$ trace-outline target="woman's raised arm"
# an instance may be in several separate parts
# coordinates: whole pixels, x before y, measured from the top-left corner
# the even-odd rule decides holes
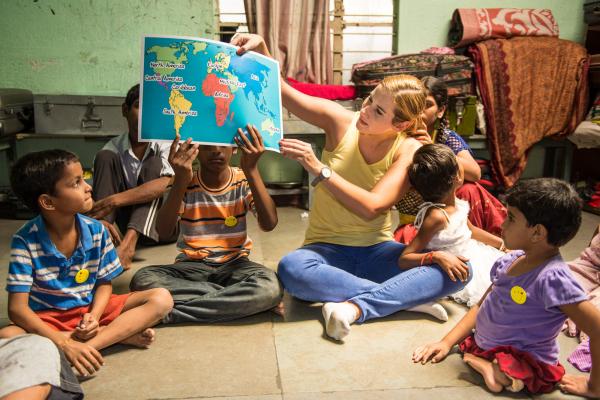
[[[346,130],[347,126],[351,123],[354,113],[346,109],[339,104],[333,101],[307,95],[298,91],[281,79],[282,102],[284,107],[299,118],[322,129],[326,132],[328,140],[337,143]],[[237,54],[240,55],[247,51],[254,51],[269,57],[271,56],[262,36],[251,34],[235,34],[230,43],[239,47]]]

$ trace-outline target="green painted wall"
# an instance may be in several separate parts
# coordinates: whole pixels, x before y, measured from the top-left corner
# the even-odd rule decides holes
[[[167,34],[213,38],[217,29],[216,2],[212,0],[8,0],[2,0],[0,7],[0,87],[15,87],[29,89],[36,93],[63,94],[124,95],[129,87],[139,81],[140,72],[141,34]]]
[[[398,29],[397,54],[417,53],[429,47],[446,45],[452,12],[457,8],[547,8],[551,9],[559,27],[559,38],[571,40],[582,43],[584,38],[585,26],[583,19],[583,6],[584,0],[450,0],[394,0],[399,14],[397,19]]]

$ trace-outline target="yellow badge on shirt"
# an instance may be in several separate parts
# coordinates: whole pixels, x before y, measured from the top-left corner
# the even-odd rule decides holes
[[[511,297],[514,302],[518,304],[523,304],[527,301],[527,296],[526,292],[522,287],[518,286],[515,286],[511,288]]]
[[[90,272],[86,269],[83,269],[78,271],[75,277],[75,281],[80,284],[85,282],[88,280]]]
[[[224,224],[228,227],[232,227],[236,226],[238,222],[236,217],[234,216],[227,216],[229,217],[225,218]]]

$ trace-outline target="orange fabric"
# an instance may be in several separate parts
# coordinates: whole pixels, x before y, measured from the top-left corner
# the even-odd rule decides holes
[[[545,137],[556,135],[564,136],[572,133],[585,114],[587,99],[587,74],[588,56],[585,48],[577,43],[552,37],[517,37],[510,39],[487,40],[473,45],[469,48],[474,60],[477,82],[485,109],[488,143],[494,175],[503,186],[510,187],[519,179],[526,165],[527,154],[533,145]]]
[[[62,310],[47,310],[35,312],[47,325],[59,331],[73,331],[76,327],[85,313],[91,308],[91,305],[87,306],[79,307],[64,311]],[[118,295],[112,294],[99,322],[99,326],[104,326],[109,324],[117,318],[122,312],[126,301],[131,293]]]

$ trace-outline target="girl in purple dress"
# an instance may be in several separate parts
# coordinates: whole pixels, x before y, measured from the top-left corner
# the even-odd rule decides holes
[[[573,238],[581,224],[581,203],[575,191],[566,183],[551,177],[520,181],[507,193],[508,217],[502,227],[502,235],[507,247],[516,250],[497,260],[491,271],[491,285],[478,304],[469,310],[460,322],[439,342],[419,347],[413,353],[413,362],[440,362],[445,358],[454,345],[459,344],[465,362],[482,375],[489,390],[499,392],[505,389],[516,392],[525,389],[531,393],[552,392],[556,384],[565,392],[593,398],[600,397],[600,369],[597,364],[600,357],[600,312],[588,301],[585,293],[560,255],[559,248]],[[565,370],[558,360],[559,352],[557,338],[567,317],[571,319],[589,335],[592,360],[597,362],[590,375],[576,376],[565,375]]]

